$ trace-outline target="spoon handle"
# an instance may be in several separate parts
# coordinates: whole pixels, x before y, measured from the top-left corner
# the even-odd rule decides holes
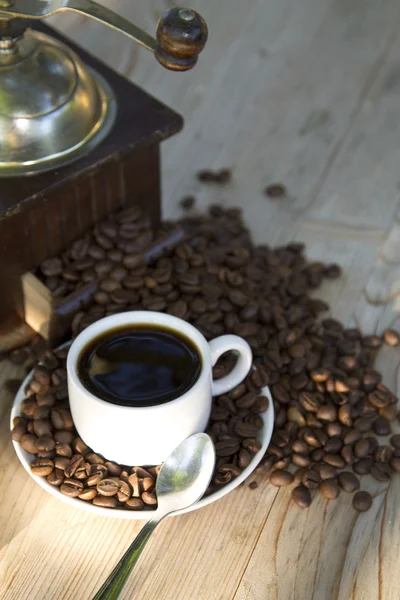
[[[148,521],[143,527],[130,546],[92,600],[116,600],[123,588],[132,570],[139,558],[141,553],[155,528],[165,515],[161,515]]]

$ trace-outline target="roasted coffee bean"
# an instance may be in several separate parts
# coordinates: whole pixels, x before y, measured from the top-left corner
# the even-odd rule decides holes
[[[329,422],[335,422],[337,418],[337,409],[335,406],[331,405],[325,405],[327,406],[323,406],[318,409],[316,415],[319,420]]]
[[[397,449],[400,449],[400,434],[395,434],[397,435],[393,435],[390,439],[390,442],[393,447]]]
[[[257,397],[257,393],[255,392],[251,392],[249,393],[244,395],[237,399],[235,405],[236,403],[237,408],[241,409],[244,408],[246,409],[251,407],[254,403],[255,402]]]
[[[93,498],[92,503],[96,506],[98,506],[106,508],[116,508],[118,502],[116,497],[109,497],[98,494]]]
[[[370,473],[371,468],[373,464],[373,463],[372,459],[368,458],[362,458],[353,464],[353,469],[356,473],[360,475],[364,475]]]
[[[90,453],[85,456],[85,460],[91,464],[94,465],[100,464],[104,464],[105,462],[104,458],[97,454],[93,452],[91,453]]]
[[[387,329],[384,333],[383,336],[385,343],[390,346],[394,347],[399,345],[400,341],[400,335],[395,331],[391,329]]]
[[[299,398],[300,403],[303,407],[306,410],[314,413],[318,413],[317,412],[320,406],[320,403],[317,396],[314,394],[310,392],[301,392]]]
[[[287,414],[287,418],[289,422],[293,422],[297,424],[299,427],[303,427],[306,423],[306,421],[303,415],[297,407],[293,406],[292,406],[288,409]]]
[[[48,391],[46,392],[36,394],[36,400],[38,407],[43,407],[50,408],[54,407],[54,406],[56,402],[56,396],[54,392]]]
[[[78,494],[78,498],[82,500],[89,501],[94,499],[97,495],[97,490],[94,488],[87,488],[82,491],[82,492]]]
[[[389,464],[392,470],[397,473],[400,473],[400,457],[398,457],[394,456],[394,457],[390,459]]]
[[[245,438],[255,437],[257,435],[258,431],[258,427],[250,423],[246,423],[242,421],[239,420],[236,425],[235,430],[235,431],[240,437]]]
[[[323,458],[322,460],[327,464],[339,469],[344,468],[346,464],[343,458],[340,456],[336,454],[326,454]]]
[[[275,486],[278,487],[289,485],[293,482],[293,476],[290,472],[281,470],[274,470],[270,475],[270,483]]]
[[[370,452],[370,445],[367,439],[361,439],[355,444],[354,451],[354,455],[358,458],[363,458],[367,456]]]
[[[57,442],[55,448],[56,454],[63,457],[71,458],[73,454],[73,451],[70,445],[65,443]]]
[[[63,268],[62,261],[58,258],[45,259],[41,264],[40,268],[43,274],[48,277],[52,276],[61,275]]]
[[[58,430],[72,430],[74,426],[71,414],[69,410],[65,409],[59,409],[57,410],[52,410],[51,415],[51,421],[54,428]]]
[[[30,465],[31,472],[35,475],[43,477],[48,476],[52,472],[54,468],[54,464],[51,459],[37,458]]]
[[[301,485],[293,489],[292,498],[295,503],[301,508],[306,508],[310,506],[311,502],[311,495],[308,489]]]
[[[58,430],[54,432],[53,437],[57,444],[58,443],[66,443],[64,444],[72,445],[73,439],[74,439],[74,435],[72,431],[60,430]]]
[[[59,486],[63,483],[64,479],[64,473],[61,469],[55,468],[47,475],[46,479],[49,484],[55,486]]]
[[[135,510],[142,510],[145,506],[144,502],[140,498],[132,497],[124,503],[124,507],[128,509]]]
[[[110,477],[119,477],[122,471],[122,467],[116,463],[111,461],[107,461],[104,463],[104,467],[108,470],[107,471]]]
[[[354,495],[352,504],[354,508],[357,512],[365,512],[369,510],[372,505],[372,496],[368,492],[364,491],[359,491]]]
[[[388,480],[390,476],[383,467],[383,465],[377,464],[373,464],[370,470],[370,473],[374,478],[375,479],[380,482],[384,482]]]
[[[53,438],[49,435],[40,435],[36,440],[36,446],[38,451],[41,452],[47,452],[51,451],[55,449],[56,444]]]
[[[350,445],[346,445],[341,449],[340,454],[347,464],[349,465],[353,464],[355,459],[354,456],[352,447]]]
[[[321,480],[332,479],[336,477],[337,473],[336,469],[330,465],[322,463],[316,465],[312,468],[315,470],[319,473]]]
[[[374,455],[377,462],[383,463],[387,463],[391,459],[393,452],[392,448],[389,446],[379,446],[376,450]]]
[[[321,477],[317,470],[311,469],[307,469],[309,470],[306,470],[303,476],[302,481],[303,486],[304,486],[309,489],[313,489],[317,488],[321,480]]]
[[[357,443],[361,438],[361,433],[359,430],[355,429],[349,429],[343,438],[343,441],[345,445],[351,445]]]
[[[348,404],[344,404],[339,407],[338,414],[338,420],[344,425],[348,427],[352,427],[353,420],[351,414],[351,406]]]
[[[22,437],[26,434],[27,430],[27,421],[23,420],[22,420],[14,426],[11,433],[12,435],[12,439],[17,442],[21,442]]]
[[[311,459],[307,456],[303,454],[298,453],[294,453],[292,456],[292,461],[294,465],[301,467],[308,467],[311,463]]]
[[[103,479],[96,485],[97,492],[103,496],[115,496],[118,492],[119,488],[119,484],[117,480],[111,479]]]
[[[78,497],[83,490],[84,486],[82,482],[74,479],[66,479],[60,487],[60,491],[65,495],[71,497]]]
[[[319,485],[319,491],[326,499],[331,500],[335,499],[339,496],[340,492],[340,488],[336,479],[324,479]]]
[[[343,445],[343,440],[338,436],[332,436],[325,445],[324,450],[326,451],[325,452],[334,454],[340,452],[341,449]]]
[[[359,489],[360,485],[358,478],[352,473],[347,471],[343,471],[338,476],[338,481],[341,488],[346,492],[351,493]]]
[[[391,433],[391,429],[390,424],[387,420],[381,417],[377,419],[376,419],[373,424],[373,428],[376,434],[381,436],[385,436],[390,434]]]
[[[54,460],[55,467],[60,470],[65,471],[65,469],[69,463],[69,461],[70,459],[66,457],[56,456]]]
[[[65,469],[65,475],[69,478],[74,476],[78,468],[84,463],[84,459],[82,455],[77,454],[73,456],[72,457],[69,462]]]
[[[156,496],[154,492],[144,492],[141,497],[142,501],[147,505],[154,506],[157,504],[157,500]]]
[[[309,448],[307,443],[303,440],[297,439],[295,440],[294,440],[291,446],[292,450],[296,453],[305,454],[309,453],[310,448]]]
[[[389,421],[393,421],[396,419],[397,415],[397,410],[396,405],[392,404],[393,405],[388,405],[384,407],[379,409],[379,415]]]

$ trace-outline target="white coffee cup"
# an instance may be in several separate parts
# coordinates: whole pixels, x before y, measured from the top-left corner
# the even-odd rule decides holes
[[[99,320],[81,332],[71,345],[67,359],[68,387],[70,406],[75,426],[80,436],[87,445],[107,459],[131,466],[161,464],[178,444],[191,434],[205,431],[209,419],[213,396],[220,395],[228,392],[240,383],[247,375],[252,363],[252,355],[250,347],[244,339],[234,335],[225,335],[208,342],[200,332],[188,323],[178,318],[166,314],[148,311],[135,311],[113,315]],[[122,406],[108,402],[92,394],[83,384],[78,375],[78,363],[82,351],[89,343],[100,335],[121,326],[134,326],[134,324],[163,326],[187,337],[194,343],[201,359],[201,370],[198,378],[189,390],[179,397],[166,403],[150,406]],[[212,368],[223,353],[237,350],[238,358],[236,365],[228,375],[216,381],[212,380]]]

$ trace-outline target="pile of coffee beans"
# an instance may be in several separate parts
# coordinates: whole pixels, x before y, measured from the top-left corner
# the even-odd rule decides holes
[[[59,488],[64,495],[107,508],[120,508],[130,510],[154,509],[158,506],[155,491],[156,481],[160,466],[143,467],[120,465],[96,453],[80,439],[74,425],[69,408],[67,385],[66,358],[68,347],[53,351],[47,351],[39,365],[34,369],[33,376],[25,391],[26,396],[21,405],[21,414],[13,421],[12,440],[19,442],[25,451],[32,454],[31,470],[33,474],[44,477],[49,484]],[[260,414],[268,409],[268,399],[260,394],[258,389],[260,374],[255,369],[244,383],[233,390],[229,395],[215,398],[208,430],[215,444],[217,461],[212,481],[206,493],[208,494],[225,485],[240,474],[250,463],[252,455],[260,450],[261,445],[256,436],[264,424]],[[224,361],[218,368],[217,377],[226,373],[230,368],[229,361]]]
[[[41,271],[59,282],[68,279],[70,290],[92,277],[99,277],[99,288],[89,308],[77,314],[73,323],[73,336],[98,319],[125,310],[150,310],[163,311],[189,321],[208,339],[227,333],[241,335],[251,345],[257,369],[240,388],[214,401],[212,432],[220,455],[230,467],[218,464],[218,479],[214,478],[213,485],[233,477],[252,451],[256,430],[261,424],[258,412],[265,401],[259,398],[259,391],[264,384],[270,386],[275,408],[275,429],[272,441],[264,460],[264,469],[270,473],[270,484],[280,486],[294,483],[293,500],[301,507],[309,506],[316,490],[331,500],[343,492],[354,493],[354,508],[366,511],[370,505],[369,493],[357,491],[363,476],[372,475],[377,481],[386,481],[393,473],[400,471],[400,446],[394,428],[398,416],[395,395],[383,384],[381,374],[374,369],[374,361],[382,342],[395,347],[400,341],[398,333],[389,329],[383,336],[364,335],[357,329],[346,329],[341,323],[330,317],[320,318],[330,309],[326,303],[315,298],[313,293],[325,279],[336,279],[341,273],[339,266],[307,261],[302,243],[292,243],[283,247],[255,246],[242,220],[240,209],[211,206],[208,216],[186,216],[180,223],[187,236],[164,256],[149,264],[139,264],[134,259],[145,242],[140,240],[144,230],[147,244],[152,238],[146,219],[135,209],[111,216],[92,233],[78,241],[57,261],[57,276],[42,266]],[[390,444],[381,441],[390,437]]]

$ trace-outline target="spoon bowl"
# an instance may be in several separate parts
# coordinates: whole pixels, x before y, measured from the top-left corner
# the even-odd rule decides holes
[[[169,513],[186,508],[200,499],[211,480],[216,458],[214,446],[210,437],[202,432],[191,436],[183,441],[171,454],[162,466],[157,478],[156,487],[156,494],[161,512],[167,511]]]

